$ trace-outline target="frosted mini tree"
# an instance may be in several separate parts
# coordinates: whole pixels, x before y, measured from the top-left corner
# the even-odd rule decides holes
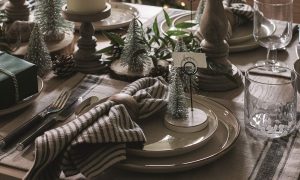
[[[34,13],[36,21],[37,21],[43,34],[44,34],[45,38],[46,41],[57,40],[62,40],[66,31],[72,31],[73,26],[71,22],[67,21],[61,16],[62,10],[62,6],[66,3],[65,0],[36,0],[36,8]]]
[[[188,116],[188,107],[185,96],[184,89],[181,77],[183,75],[180,68],[178,67],[173,67],[170,74],[171,76],[170,80],[171,84],[169,86],[169,93],[168,112],[174,119],[187,118]],[[177,52],[186,52],[188,51],[186,46],[182,38],[179,38],[175,47],[174,51]]]
[[[120,58],[122,67],[123,66],[128,66],[128,71],[138,73],[143,72],[145,66],[149,65],[149,59],[147,55],[147,51],[148,49],[144,41],[144,33],[140,23],[135,17],[131,22],[126,36],[125,43],[122,53]]]
[[[169,86],[169,94],[168,109],[168,113],[171,114],[172,117],[176,119],[185,118],[188,116],[188,107],[186,101],[183,85],[180,76],[180,69],[178,68],[173,68],[171,74],[171,83]]]
[[[38,75],[42,77],[46,75],[50,70],[51,72],[52,62],[42,34],[39,28],[38,24],[35,24],[30,36],[28,47],[28,51],[26,56],[26,60],[32,63],[37,65],[38,69]]]
[[[188,52],[187,46],[186,45],[183,39],[184,38],[179,38],[174,49],[174,52]]]

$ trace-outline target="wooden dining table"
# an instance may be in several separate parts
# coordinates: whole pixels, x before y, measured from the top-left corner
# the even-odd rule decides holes
[[[161,173],[144,173],[132,172],[113,168],[94,179],[186,179],[221,179],[218,173],[222,174],[222,179],[253,179],[254,175],[249,175],[261,171],[254,168],[255,160],[249,160],[252,162],[247,164],[248,160],[240,150],[244,148],[247,138],[243,137],[239,137],[234,147],[221,158],[207,165],[181,172],[176,172],[167,174]],[[58,78],[52,72],[48,76],[43,79],[44,83],[43,90],[37,99],[29,106],[17,112],[0,117],[0,135],[5,136],[11,130],[26,120],[32,117],[47,106],[58,93],[63,89],[67,87],[74,87],[85,75],[81,73],[77,73],[71,77],[65,78]],[[215,100],[224,105],[235,114],[242,124],[243,118],[242,113],[244,98],[244,87],[243,85],[238,88],[228,91],[222,92],[213,92],[199,91],[198,94]],[[0,159],[0,179],[6,180],[21,179],[24,177],[34,156],[33,147],[30,147],[26,153],[28,158],[20,160],[21,167],[16,167],[7,160]],[[236,53],[230,53],[228,59],[234,64],[243,72],[250,67],[254,65],[257,61],[265,59],[267,52],[265,48],[260,47]],[[98,88],[94,93],[103,98],[114,94],[129,83],[122,81],[113,79],[107,75],[100,75],[104,77]],[[150,25],[156,16],[162,13],[162,8],[153,6],[133,4],[130,4],[139,10],[140,14],[139,19],[146,25]],[[296,54],[297,34],[295,34],[292,40],[285,50],[279,50],[278,56],[280,61],[285,62],[291,69],[297,58]],[[286,168],[290,168],[298,173],[300,173],[300,143],[298,138],[293,142],[296,149],[292,149],[290,153],[294,153],[294,157],[298,157],[293,164],[289,164]],[[96,36],[98,40],[96,49],[100,49],[109,45],[109,40],[103,36],[101,32],[96,32]],[[299,175],[293,175],[288,179],[300,179]],[[275,173],[275,177],[288,177],[283,173],[279,175]],[[182,10],[168,9],[171,11],[180,13]],[[75,37],[78,38],[78,32],[75,32]],[[239,113],[235,113],[235,109],[239,109]],[[22,155],[16,155],[17,159]],[[229,169],[223,169],[227,165]],[[96,94],[101,91],[103,94]],[[256,149],[251,146],[246,147]],[[82,178],[82,176],[77,176],[77,178]],[[287,160],[290,157],[285,156]],[[260,163],[257,159],[256,163]],[[284,168],[281,172],[285,172]],[[242,125],[242,132],[244,130]]]

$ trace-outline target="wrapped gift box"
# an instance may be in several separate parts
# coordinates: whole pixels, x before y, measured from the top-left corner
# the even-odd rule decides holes
[[[0,109],[3,109],[9,107],[26,98],[38,92],[37,71],[37,67],[33,64],[21,59],[11,55],[1,52],[0,57]]]

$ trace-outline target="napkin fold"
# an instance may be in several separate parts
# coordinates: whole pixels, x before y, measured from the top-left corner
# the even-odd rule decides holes
[[[113,100],[109,100],[96,106],[86,113],[64,125],[46,132],[35,140],[35,158],[33,166],[23,179],[29,180],[36,179],[41,179],[45,180],[50,179],[58,179],[62,170],[66,176],[71,176],[80,173],[89,178],[99,175],[104,170],[122,160],[126,159],[126,143],[135,142],[143,143],[146,139],[142,130],[134,120],[130,117],[130,113],[124,104],[119,104]],[[151,78],[147,77],[138,80],[125,87],[120,93],[132,96],[137,103],[138,109],[138,120],[143,119],[152,115],[163,108],[167,105],[168,84],[161,78]]]
[[[223,0],[223,4],[224,8],[227,13],[227,15],[232,27],[244,24],[245,23],[253,20],[253,8],[248,4],[247,4],[246,0]]]

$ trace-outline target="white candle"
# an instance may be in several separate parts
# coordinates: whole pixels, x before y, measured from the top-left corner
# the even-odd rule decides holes
[[[67,0],[67,8],[69,12],[79,14],[91,14],[95,13],[100,12],[106,8],[106,0]]]

